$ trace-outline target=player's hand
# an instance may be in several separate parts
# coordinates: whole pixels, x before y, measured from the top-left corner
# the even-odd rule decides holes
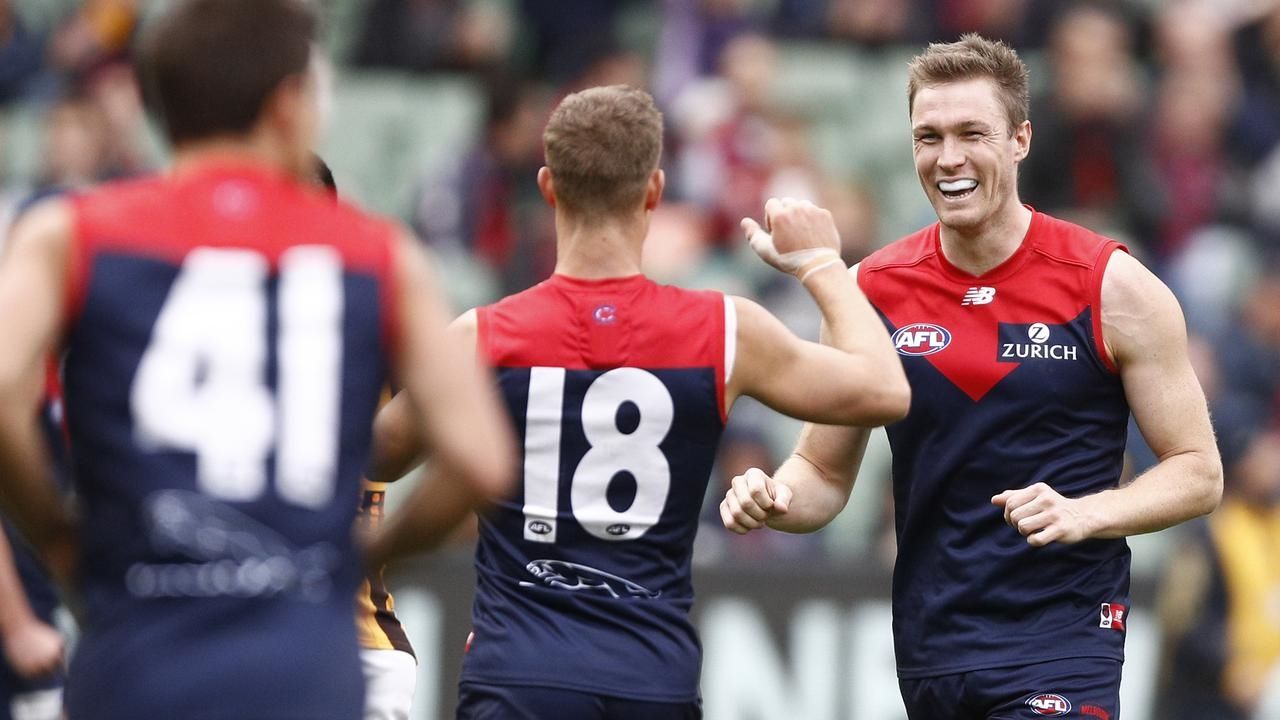
[[[54,628],[34,617],[26,622],[22,623],[5,633],[3,650],[6,660],[19,676],[30,679],[46,676],[56,672],[63,662],[64,642],[62,635]]]
[[[790,198],[770,198],[765,204],[765,225],[763,229],[754,219],[744,218],[741,225],[750,246],[765,262],[782,271],[794,275],[803,280],[808,273],[826,265],[843,264],[840,255],[840,239],[830,212],[807,201]]]
[[[1065,498],[1047,484],[1041,482],[1022,489],[1004,491],[992,497],[991,501],[994,505],[1003,508],[1005,521],[1027,539],[1030,546],[1041,547],[1053,542],[1068,544],[1079,542],[1091,536],[1087,515],[1084,511],[1081,500]]]
[[[758,468],[752,468],[734,478],[719,509],[724,526],[735,533],[743,534],[765,526],[768,520],[786,514],[792,498],[792,492],[789,486],[777,482]]]

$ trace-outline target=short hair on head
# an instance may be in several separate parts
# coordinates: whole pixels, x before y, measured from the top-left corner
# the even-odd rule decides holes
[[[170,140],[175,144],[225,135],[240,135],[252,130],[272,92],[286,79],[307,72],[318,22],[303,0],[181,0],[144,31],[139,50],[139,72],[147,102],[158,115]]]
[[[1030,101],[1028,69],[1015,50],[1003,42],[990,40],[975,33],[967,33],[954,43],[932,43],[909,63],[908,97],[910,113],[913,109],[916,94],[923,87],[978,78],[988,78],[996,84],[998,98],[1005,109],[1011,131],[1028,119]]]
[[[662,149],[663,117],[647,92],[622,85],[591,88],[566,96],[555,109],[543,133],[544,152],[554,183],[556,199],[568,211],[590,215],[610,215],[631,210],[642,202],[647,181],[658,165]]]

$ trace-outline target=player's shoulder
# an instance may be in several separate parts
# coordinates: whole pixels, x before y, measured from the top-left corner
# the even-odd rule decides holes
[[[297,210],[299,215],[298,222],[309,224],[322,234],[348,239],[355,244],[367,244],[375,239],[390,242],[409,233],[396,222],[378,215],[341,199],[336,200],[331,196],[308,187],[295,186],[291,188],[292,194],[291,203]]]
[[[549,280],[544,280],[528,288],[506,295],[491,303],[476,308],[477,315],[488,316],[543,310],[557,303],[557,298]]]
[[[935,255],[937,251],[936,239],[938,231],[938,224],[934,223],[896,240],[870,254],[858,264],[858,274],[863,274],[916,266]]]
[[[1063,262],[1092,267],[1113,249],[1126,249],[1121,243],[1078,224],[1037,211],[1034,213],[1030,232],[1034,239],[1034,247],[1041,254]]]
[[[164,198],[169,185],[162,176],[147,176],[139,178],[125,179],[105,183],[90,191],[70,193],[67,197],[67,203],[75,215],[78,223],[110,227],[138,222],[143,211],[148,208],[160,208],[165,206]]]
[[[644,310],[664,316],[671,312],[686,307],[704,305],[723,306],[725,294],[720,291],[709,289],[693,289],[674,285],[659,283],[650,279],[646,287],[647,293]]]
[[[937,237],[939,225],[934,223],[892,242],[869,255],[854,266],[850,271],[865,293],[886,284],[897,285],[919,282],[915,271],[928,265],[927,261],[937,255]]]

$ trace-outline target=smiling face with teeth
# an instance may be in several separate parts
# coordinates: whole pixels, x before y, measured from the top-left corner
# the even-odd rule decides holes
[[[944,228],[962,236],[978,237],[1002,226],[1016,224],[1015,219],[1023,210],[1017,194],[1017,168],[1029,150],[1031,129],[1029,121],[1011,128],[1006,109],[1002,104],[994,81],[985,77],[921,86],[914,98],[911,115],[915,166],[923,187]]]

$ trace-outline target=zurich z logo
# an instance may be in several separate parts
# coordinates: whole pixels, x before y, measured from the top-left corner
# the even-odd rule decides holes
[[[898,353],[908,356],[921,356],[936,353],[944,349],[950,344],[952,337],[949,331],[938,325],[923,323],[916,323],[899,328],[892,336],[892,341]]]
[[[979,305],[991,304],[996,294],[996,289],[993,287],[980,286],[982,287],[972,287],[967,290],[962,299],[962,306]]]

